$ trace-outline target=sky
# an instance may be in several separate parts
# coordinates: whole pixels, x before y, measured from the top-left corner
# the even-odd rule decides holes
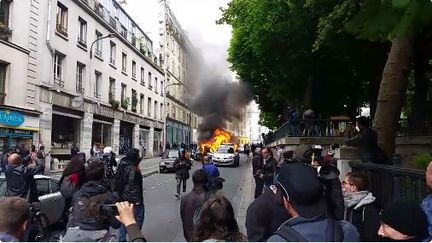
[[[208,63],[217,65],[229,72],[229,65],[226,61],[227,55],[227,50],[231,36],[231,26],[227,25],[216,25],[215,21],[220,18],[221,14],[219,7],[225,7],[231,0],[168,0],[169,5],[174,14],[184,30],[188,33],[191,40],[195,45],[201,49],[205,58]],[[120,4],[134,20],[153,41],[154,52],[159,48],[159,42],[160,38],[159,31],[161,27],[159,20],[160,9],[159,0],[126,0],[126,4]]]

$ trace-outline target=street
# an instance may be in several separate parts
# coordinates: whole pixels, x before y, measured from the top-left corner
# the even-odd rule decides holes
[[[175,199],[174,195],[176,188],[175,173],[160,174],[158,173],[145,178],[144,179],[145,222],[142,231],[149,242],[150,241],[185,241],[183,234],[179,208],[180,206],[180,200]],[[240,166],[236,168],[226,167],[219,167],[221,177],[225,178],[223,193],[232,204],[236,215],[237,215],[241,204],[242,198],[245,188],[249,188],[249,183],[245,183],[248,174],[249,163],[247,157],[241,155],[240,160]],[[190,174],[195,170],[201,167],[201,162],[195,162]],[[190,192],[193,186],[191,178],[188,181],[187,192]]]

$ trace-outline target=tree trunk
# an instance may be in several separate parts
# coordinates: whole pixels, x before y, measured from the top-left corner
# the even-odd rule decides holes
[[[403,102],[405,98],[408,81],[408,76],[411,69],[411,61],[413,53],[413,39],[409,37],[396,37],[392,42],[392,44],[383,73],[382,79],[378,96],[377,107],[374,119],[374,128],[378,134],[378,143],[390,159],[393,155],[395,150],[395,139]]]
[[[424,134],[425,130],[426,115],[428,86],[428,82],[425,75],[428,66],[428,62],[430,50],[428,44],[428,39],[422,33],[417,39],[414,44],[413,56],[414,64],[414,73],[415,81],[414,94],[411,112],[410,120],[410,132],[414,135],[419,135]]]

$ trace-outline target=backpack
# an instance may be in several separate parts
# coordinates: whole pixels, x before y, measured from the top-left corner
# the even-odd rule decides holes
[[[202,211],[202,208],[204,204],[210,197],[210,193],[208,192],[204,192],[204,198],[203,202],[196,207],[193,214],[193,225],[195,229],[200,223],[200,219]]]
[[[335,220],[331,218],[327,218],[328,223],[326,229],[325,240],[314,239],[317,241],[334,242],[342,242],[343,240],[343,233],[340,224]],[[280,236],[288,242],[305,242],[309,241],[307,240],[297,231],[291,227],[285,224],[281,227],[275,232],[275,234]]]

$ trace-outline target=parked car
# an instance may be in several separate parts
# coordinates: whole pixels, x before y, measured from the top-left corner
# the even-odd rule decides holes
[[[224,146],[220,146],[215,152],[211,154],[211,159],[215,165],[227,165],[235,167],[239,167],[239,155],[235,150],[233,146],[229,146],[225,145]]]
[[[37,230],[36,228],[34,229],[38,231],[33,233],[29,240],[38,240],[47,241],[51,230],[53,226],[59,223],[62,219],[64,211],[65,205],[65,200],[61,194],[59,190],[59,181],[55,179],[48,176],[40,175],[35,175],[34,178],[36,182],[37,188],[37,193],[39,202],[34,202],[31,206],[31,210],[34,211],[37,218],[35,219],[38,224]],[[8,196],[7,188],[7,184],[6,180],[5,175],[0,175],[0,197]]]
[[[167,150],[163,156],[162,154],[161,160],[159,166],[159,172],[162,173],[169,172],[173,172],[175,171],[173,165],[174,161],[179,157],[179,150]]]

